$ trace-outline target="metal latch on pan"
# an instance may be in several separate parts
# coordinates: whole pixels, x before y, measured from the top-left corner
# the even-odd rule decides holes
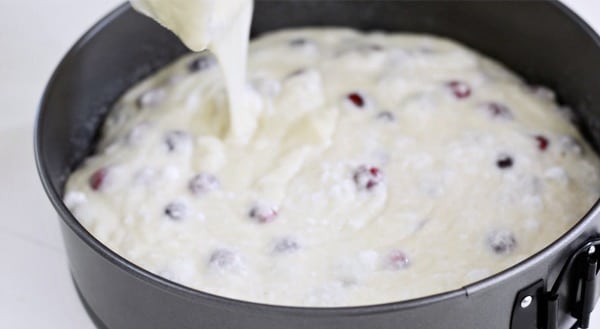
[[[540,280],[520,291],[516,297],[513,308],[510,329],[560,329],[561,312],[567,311],[572,318],[569,323],[573,323],[571,329],[589,329],[590,316],[596,303],[597,286],[598,264],[600,256],[600,237],[589,241],[572,255],[568,259],[550,290],[546,290],[545,282]],[[568,293],[561,295],[560,290],[566,283]]]

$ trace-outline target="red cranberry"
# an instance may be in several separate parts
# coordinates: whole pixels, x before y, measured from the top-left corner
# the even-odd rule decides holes
[[[89,179],[89,183],[91,188],[96,191],[101,189],[103,186],[106,178],[108,174],[108,169],[106,168],[100,168],[91,175]]]
[[[174,220],[180,220],[184,218],[186,214],[186,207],[183,203],[177,202],[173,202],[168,205],[167,206],[164,211],[165,215]]]
[[[392,112],[386,111],[384,111],[377,114],[377,119],[384,121],[391,122],[395,120],[395,116]]]
[[[355,172],[353,176],[354,181],[359,189],[360,190],[371,190],[378,186],[379,184],[383,182],[383,174],[379,168],[375,167],[360,166]]]
[[[396,249],[391,251],[387,256],[384,264],[384,268],[388,270],[401,270],[409,266],[410,263],[407,254],[401,250]]]
[[[460,81],[458,81],[454,80],[447,83],[447,87],[451,90],[455,97],[459,99],[463,99],[468,97],[470,96],[472,92],[470,87],[467,83]]]
[[[366,103],[363,97],[363,96],[356,92],[354,92],[347,95],[347,99],[354,105],[357,107],[362,108],[366,105]]]
[[[485,110],[492,116],[492,117],[504,119],[512,119],[513,117],[511,110],[505,105],[497,102],[490,102],[484,105]]]
[[[278,211],[272,206],[265,204],[256,204],[250,211],[248,215],[250,218],[260,223],[268,223],[274,221],[278,215]]]
[[[279,240],[275,242],[273,249],[274,252],[279,254],[284,253],[290,253],[295,251],[299,249],[300,247],[299,243],[295,240],[289,237],[284,238],[280,239]]]
[[[513,251],[517,246],[517,242],[512,232],[505,230],[495,230],[488,234],[487,243],[494,253],[501,255],[507,254]]]
[[[537,146],[540,151],[544,151],[548,148],[549,144],[549,141],[545,136],[541,135],[536,135],[535,138],[537,142]]]
[[[513,159],[510,156],[503,154],[504,155],[500,155],[496,163],[499,168],[502,169],[508,169],[512,167],[514,163]]]
[[[192,178],[189,182],[188,186],[191,192],[196,195],[200,195],[216,190],[220,188],[220,183],[218,179],[213,175],[206,173],[200,173]]]

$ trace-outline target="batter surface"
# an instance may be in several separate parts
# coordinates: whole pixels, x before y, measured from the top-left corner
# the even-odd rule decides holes
[[[334,28],[288,30],[265,35],[251,43],[243,109],[257,116],[256,127],[245,145],[228,139],[227,96],[217,61],[208,53],[190,54],[129,90],[114,106],[104,126],[97,150],[68,180],[64,202],[92,234],[117,253],[148,270],[179,283],[211,293],[246,300],[282,305],[327,306],[363,305],[403,300],[455,289],[503,270],[547,246],[576,223],[600,196],[599,160],[569,120],[569,112],[557,104],[550,90],[530,86],[498,64],[452,41],[424,35],[369,33]]]

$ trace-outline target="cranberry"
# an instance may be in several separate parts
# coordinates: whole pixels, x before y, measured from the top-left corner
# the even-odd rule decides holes
[[[455,81],[451,81],[446,84],[449,89],[450,87],[450,89],[456,98],[461,99],[462,99],[466,98],[470,96],[472,91],[471,90],[470,86],[464,82],[453,80]]]
[[[496,230],[489,233],[487,237],[487,243],[494,253],[501,255],[507,254],[511,252],[516,248],[517,244],[516,239],[511,231],[505,230]]]
[[[500,155],[496,162],[497,166],[501,169],[508,169],[512,167],[514,163],[514,160],[510,156],[503,154],[504,155]]]
[[[544,151],[548,148],[549,144],[549,141],[545,136],[541,135],[537,135],[533,137],[535,138],[537,142],[537,146],[540,151]]]
[[[157,87],[158,88],[149,89],[139,96],[136,102],[137,107],[141,109],[148,108],[152,108],[158,106],[162,101],[166,95],[165,89]]]
[[[208,69],[215,65],[215,59],[209,55],[205,54],[204,54],[200,56],[191,61],[188,66],[188,70],[192,73],[200,72]]]
[[[168,151],[171,152],[175,151],[184,143],[189,140],[189,136],[190,135],[185,132],[181,131],[172,131],[167,133],[165,137],[165,141]]]
[[[239,257],[235,253],[230,250],[226,249],[215,249],[210,256],[209,261],[209,265],[217,267],[223,269],[232,267],[239,261]]]
[[[220,183],[218,179],[213,175],[206,173],[200,173],[192,178],[189,182],[188,186],[191,192],[196,195],[200,195],[216,190],[220,187]]]
[[[485,103],[484,108],[492,117],[497,118],[505,119],[509,120],[513,118],[512,112],[511,111],[506,105],[496,102],[490,102],[486,104]]]
[[[354,173],[353,177],[354,181],[359,189],[360,190],[371,190],[378,186],[379,184],[383,182],[383,174],[380,169],[376,167],[360,166]]]
[[[366,103],[363,97],[363,96],[356,92],[354,92],[347,95],[347,99],[354,105],[357,107],[362,108],[366,105]]]
[[[108,169],[106,168],[100,168],[91,175],[89,179],[89,183],[91,188],[96,191],[101,189],[103,186],[106,178],[108,174]]]
[[[169,204],[168,204],[164,211],[165,215],[174,220],[179,220],[184,218],[186,214],[186,207],[183,203],[177,202],[173,202]]]
[[[377,119],[384,121],[391,122],[395,120],[395,116],[392,112],[386,111],[384,111],[377,114]]]
[[[278,217],[278,212],[276,208],[272,206],[265,204],[261,203],[254,206],[249,212],[248,216],[252,219],[260,223],[268,223],[273,221]]]
[[[406,253],[401,250],[396,249],[389,252],[385,259],[384,268],[388,270],[401,270],[409,266],[409,259]]]
[[[295,240],[291,238],[288,237],[277,240],[275,243],[273,250],[276,253],[288,253],[293,252],[299,249],[300,247],[299,243]]]

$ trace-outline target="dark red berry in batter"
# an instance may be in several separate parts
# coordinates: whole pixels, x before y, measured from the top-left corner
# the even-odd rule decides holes
[[[354,105],[357,107],[362,108],[366,105],[364,104],[366,104],[364,99],[363,96],[356,92],[354,92],[347,95],[347,99]]]
[[[500,155],[496,163],[499,168],[502,169],[508,169],[512,167],[514,163],[513,158],[507,155]]]
[[[108,169],[106,168],[101,168],[96,171],[91,175],[89,179],[89,183],[91,188],[96,191],[101,189],[105,181],[106,177],[108,173]]]
[[[459,99],[463,99],[468,97],[470,96],[472,91],[471,90],[470,86],[464,82],[455,80],[447,83],[447,87],[451,90],[455,97]]]
[[[495,230],[488,234],[487,242],[492,251],[497,254],[502,255],[508,254],[514,250],[517,246],[517,242],[515,237],[513,233],[507,230]]]
[[[549,144],[549,140],[544,136],[540,135],[536,135],[535,138],[537,142],[537,146],[540,151],[544,151],[548,148]]]
[[[383,182],[383,174],[380,169],[376,167],[360,166],[354,173],[353,177],[354,181],[357,186],[359,190],[371,190],[375,188]]]
[[[248,216],[257,222],[262,223],[268,223],[273,221],[277,218],[278,214],[277,210],[275,207],[265,204],[257,204],[249,211]]]
[[[201,195],[216,190],[220,188],[220,183],[218,179],[213,175],[206,173],[200,173],[192,178],[189,182],[188,186],[191,192],[196,195]]]
[[[401,270],[409,266],[409,259],[406,253],[401,250],[396,249],[389,252],[385,260],[384,268],[388,270]]]

